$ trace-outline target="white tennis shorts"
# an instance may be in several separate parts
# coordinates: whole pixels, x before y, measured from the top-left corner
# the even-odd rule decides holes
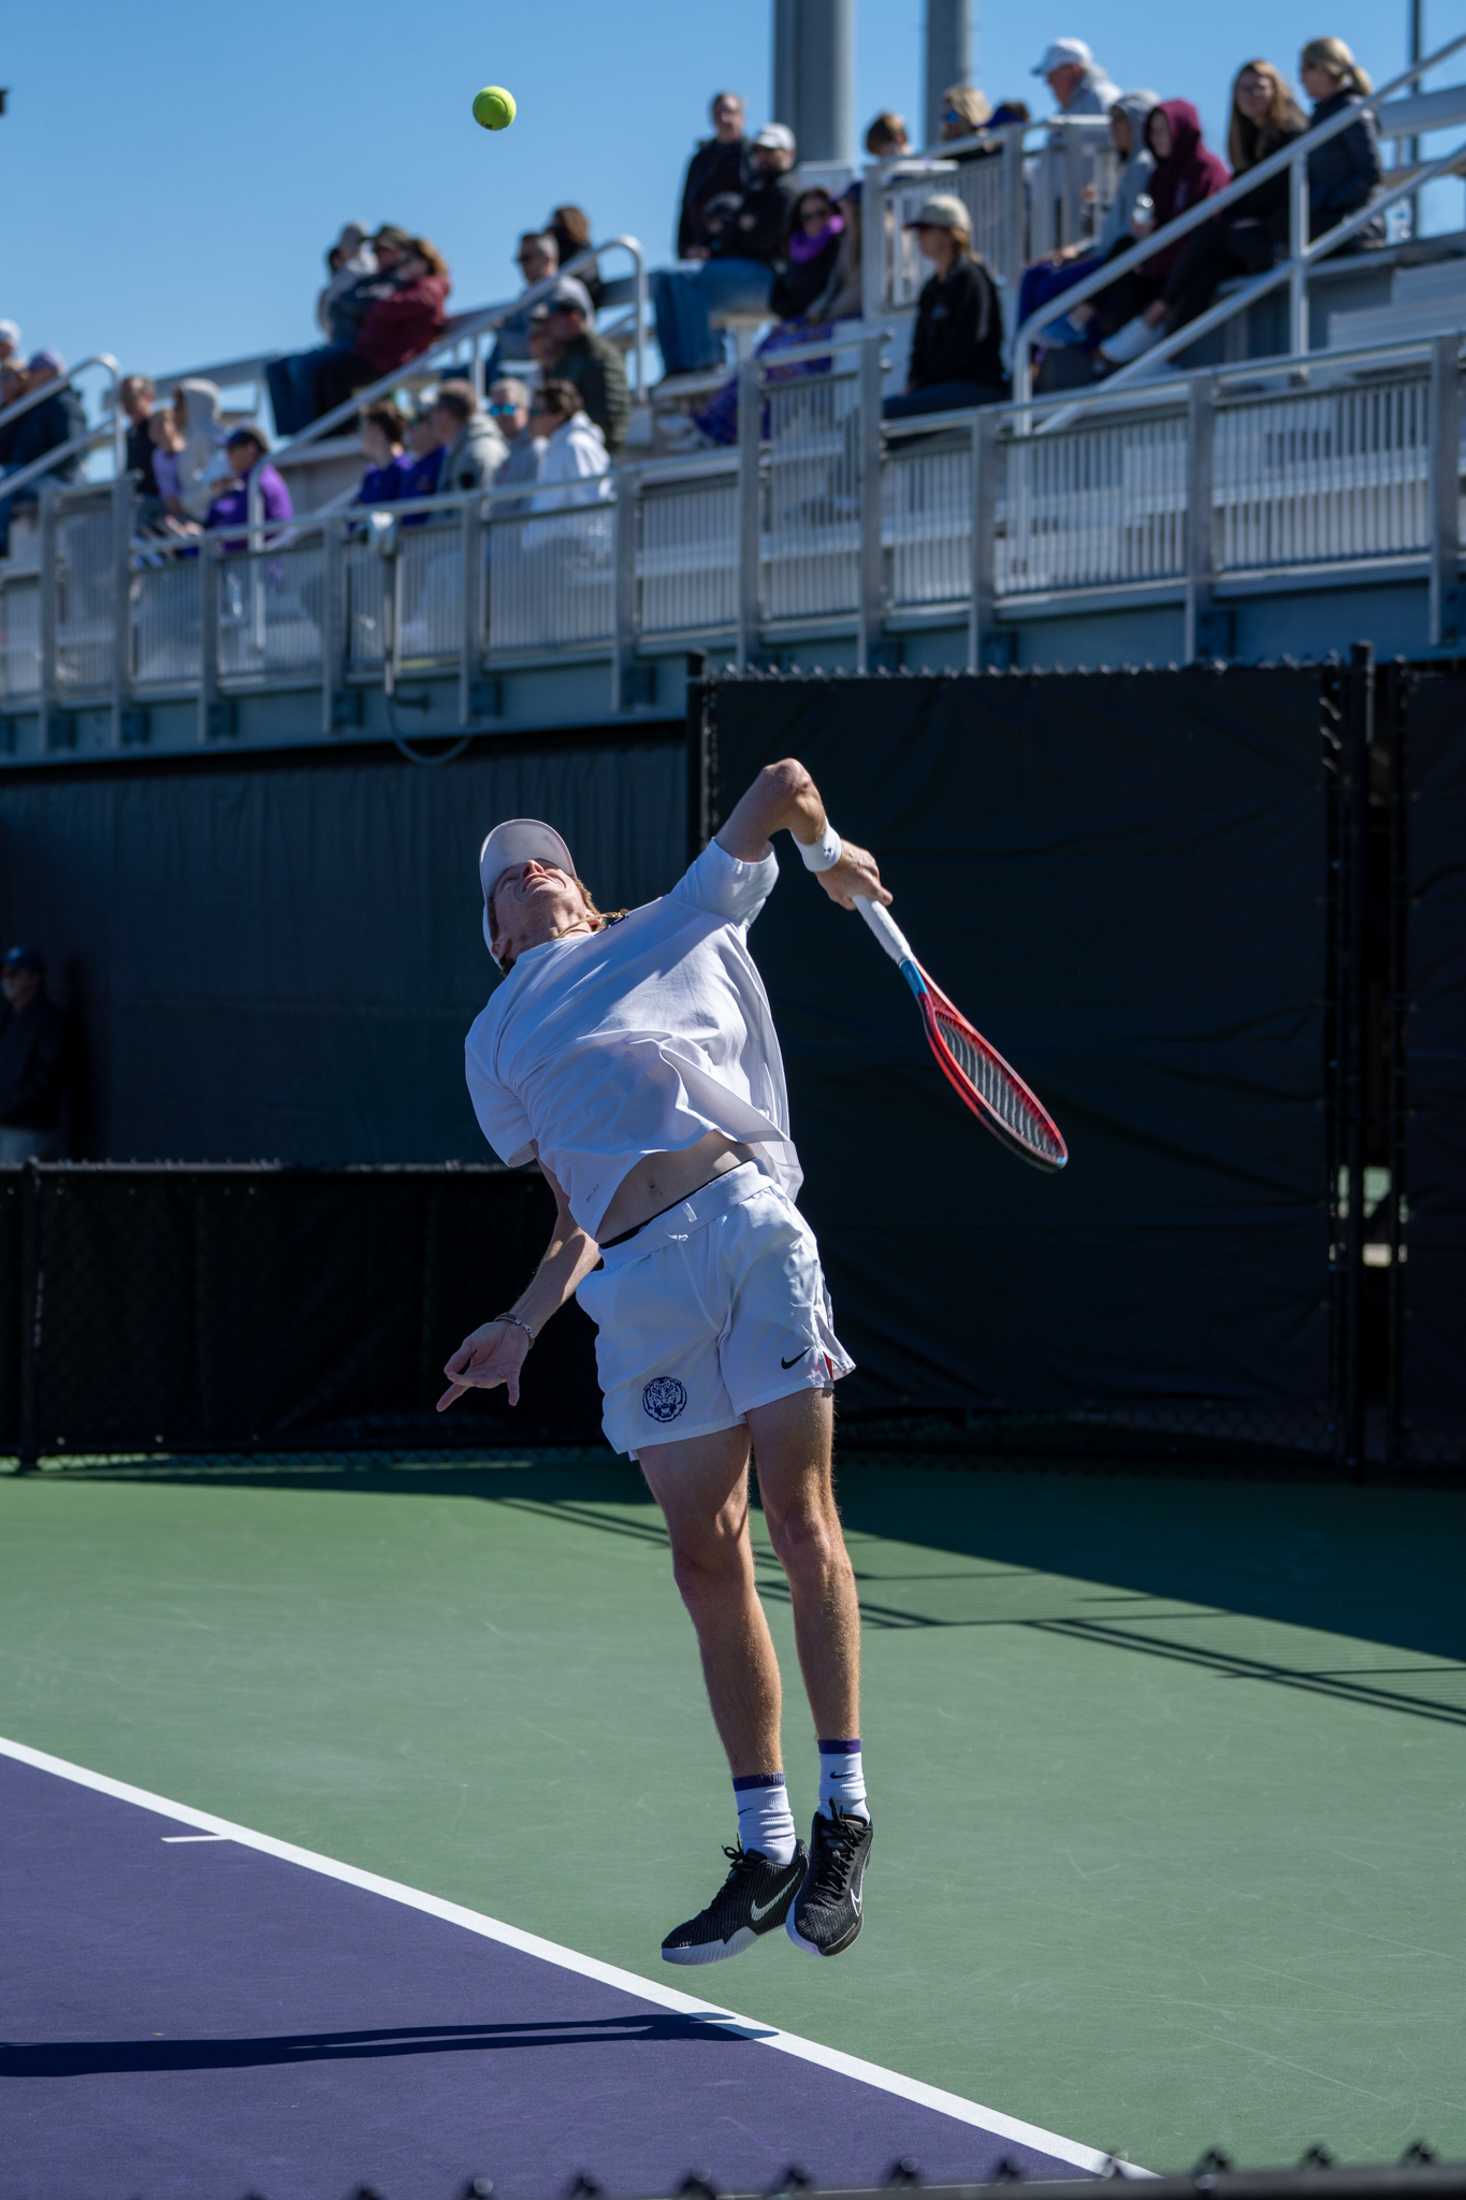
[[[855,1365],[837,1339],[814,1235],[788,1196],[751,1162],[726,1173],[648,1223],[623,1245],[611,1247],[577,1291],[578,1301],[596,1325],[598,1374],[604,1402],[603,1428],[612,1448],[636,1458],[642,1449],[741,1425],[750,1410],[803,1389],[826,1389]]]

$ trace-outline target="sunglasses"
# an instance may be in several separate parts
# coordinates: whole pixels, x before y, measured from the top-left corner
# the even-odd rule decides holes
[[[492,403],[485,409],[491,416],[505,417],[514,415],[519,408],[514,404],[506,402]]]

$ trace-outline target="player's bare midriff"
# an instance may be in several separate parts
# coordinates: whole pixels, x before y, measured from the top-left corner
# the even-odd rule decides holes
[[[657,1213],[687,1197],[710,1180],[755,1158],[751,1148],[713,1130],[692,1146],[675,1151],[644,1155],[620,1183],[596,1233],[601,1244],[637,1227]]]

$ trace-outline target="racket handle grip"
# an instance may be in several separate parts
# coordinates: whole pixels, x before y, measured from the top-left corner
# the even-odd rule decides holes
[[[856,907],[882,947],[898,966],[915,961],[913,951],[905,936],[890,916],[885,906],[868,897],[861,896],[856,898]]]

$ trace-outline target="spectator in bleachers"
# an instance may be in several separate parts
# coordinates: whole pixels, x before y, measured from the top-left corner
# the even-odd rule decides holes
[[[654,271],[651,282],[659,343],[667,376],[719,366],[724,348],[713,321],[718,314],[764,312],[788,236],[795,189],[788,173],[796,163],[795,135],[782,123],[766,124],[752,142],[749,178],[737,198],[714,199],[704,206],[704,222],[709,235],[708,257],[699,263]]]
[[[65,1149],[63,1122],[69,1062],[64,1013],[45,994],[45,960],[35,948],[14,945],[0,961],[0,1164],[61,1158]]]
[[[141,525],[151,531],[168,534],[199,532],[199,522],[190,516],[183,501],[180,463],[185,450],[185,436],[171,407],[155,411],[149,423],[157,507],[151,516],[145,506],[140,514]]]
[[[830,193],[820,185],[803,191],[794,205],[784,264],[771,289],[770,308],[781,322],[796,322],[803,318],[826,289],[833,272],[845,226],[844,217]]]
[[[379,380],[419,357],[442,334],[451,279],[445,261],[427,239],[379,231],[374,241],[379,276],[369,279],[369,299],[350,354],[343,356],[332,348],[320,361],[315,378],[316,418],[328,413],[358,389]],[[381,280],[385,255],[389,260],[385,288]]]
[[[542,385],[532,396],[529,429],[543,444],[538,487],[528,502],[533,513],[552,511],[587,501],[578,491],[578,484],[607,475],[611,464],[601,433],[581,408],[579,394],[573,384],[557,377]],[[564,539],[563,531],[544,530],[544,539]],[[523,540],[530,547],[536,531],[528,527]],[[601,495],[608,487],[603,481]]]
[[[431,406],[424,406],[409,420],[406,430],[406,447],[411,463],[402,495],[404,500],[428,498],[436,494],[447,448],[439,439],[431,417]],[[427,514],[412,514],[403,521],[404,526],[423,524]]]
[[[974,86],[956,85],[948,88],[943,97],[939,136],[943,143],[972,138],[980,132],[989,121],[992,111],[991,103],[981,90]],[[982,157],[983,147],[969,147],[965,152],[949,156],[959,161]]]
[[[1159,101],[1150,89],[1122,94],[1109,111],[1109,135],[1120,166],[1118,181],[1101,227],[1092,243],[1076,243],[1061,248],[1025,270],[1020,283],[1017,313],[1018,328],[1053,298],[1087,278],[1105,262],[1139,241],[1134,224],[1137,205],[1144,198],[1148,217],[1148,186],[1155,164],[1145,136],[1150,114]],[[1041,348],[1086,343],[1094,320],[1092,305],[1082,304],[1074,314],[1042,331]],[[1147,217],[1144,234],[1151,233]]]
[[[1162,326],[1167,333],[1196,319],[1212,302],[1221,283],[1232,277],[1263,272],[1286,243],[1289,219],[1288,175],[1285,171],[1259,185],[1231,209],[1199,228],[1187,239],[1167,285]],[[1305,133],[1308,124],[1290,86],[1271,63],[1258,58],[1245,64],[1234,80],[1228,134],[1228,154],[1235,180]]]
[[[1377,128],[1373,113],[1361,112],[1356,122],[1308,156],[1310,235],[1316,238],[1368,204],[1379,194],[1382,178]],[[1311,126],[1316,127],[1350,106],[1358,106],[1372,91],[1372,82],[1342,39],[1328,37],[1311,40],[1301,51],[1300,72],[1303,89],[1313,104]],[[1374,246],[1385,242],[1384,217],[1376,216],[1339,249]]]
[[[539,483],[544,444],[530,431],[531,393],[526,383],[514,377],[503,377],[490,388],[488,412],[508,444],[508,454],[495,477],[496,491],[516,486],[532,487]],[[512,501],[495,510],[521,508]]]
[[[203,522],[217,487],[228,479],[230,470],[224,454],[225,435],[220,419],[220,394],[216,385],[203,378],[188,378],[175,385],[171,409],[181,440],[177,456],[180,501],[186,516]]]
[[[552,209],[547,231],[555,240],[560,266],[591,246],[593,239],[589,216],[578,205],[566,204]],[[605,285],[595,261],[578,271],[575,277],[588,291],[594,311],[599,314],[604,298]]]
[[[442,496],[490,489],[509,452],[507,444],[495,421],[481,411],[477,391],[466,379],[448,379],[439,384],[428,410],[429,426],[444,451],[435,492]]]
[[[909,153],[911,149],[904,117],[893,111],[882,111],[873,118],[865,133],[864,144],[868,156],[875,161],[895,160]]]
[[[8,478],[53,453],[61,454],[67,445],[85,433],[86,423],[82,401],[73,387],[64,381],[65,365],[57,353],[42,349],[29,358],[16,397],[43,391],[47,393],[12,424],[0,480]],[[20,490],[0,496],[0,557],[8,554],[10,520],[16,508],[32,506],[36,500],[35,480]],[[84,453],[75,452],[57,456],[44,478],[63,483],[76,479]]]
[[[129,424],[126,439],[125,463],[127,472],[132,478],[134,493],[145,507],[158,505],[159,494],[154,471],[155,448],[151,432],[152,421],[155,416],[155,390],[153,382],[145,375],[134,374],[124,377],[119,387],[119,402]]]
[[[740,95],[727,91],[717,93],[709,104],[714,136],[699,143],[684,174],[674,246],[676,259],[686,262],[709,258],[713,239],[705,221],[708,203],[740,194],[746,180],[745,104]]]
[[[1102,66],[1096,62],[1088,44],[1082,39],[1064,37],[1052,40],[1032,73],[1045,79],[1061,117],[1107,116],[1121,95],[1113,83]]]
[[[357,491],[355,502],[372,507],[398,502],[407,495],[414,462],[406,447],[408,422],[393,403],[383,400],[364,408],[360,419],[360,438],[363,451],[369,462]]]
[[[546,298],[548,335],[555,347],[554,375],[578,388],[582,408],[602,434],[608,451],[615,458],[624,444],[631,408],[625,369],[619,351],[593,329],[591,299],[577,277],[563,277]]]
[[[1157,235],[1179,216],[1225,188],[1231,179],[1227,164],[1205,146],[1200,118],[1191,101],[1166,99],[1152,111],[1147,124],[1147,142],[1156,162],[1148,188],[1154,211],[1153,228]],[[1189,241],[1185,237],[1161,248],[1098,295],[1095,301],[1095,322],[1102,336],[1096,356],[1096,371],[1103,374],[1140,356],[1163,336],[1167,309],[1167,288]]]
[[[21,330],[15,321],[8,319],[0,319],[0,371],[7,368],[18,370],[21,364],[22,354]]]
[[[540,382],[552,379],[560,348],[552,332],[548,307],[542,304],[532,313],[528,338],[528,352]]]
[[[883,409],[888,418],[899,418],[1002,401],[1009,392],[1003,357],[1002,313],[998,292],[987,267],[973,249],[967,209],[955,195],[937,194],[927,200],[910,223],[923,255],[934,269],[920,294],[912,340],[906,392],[888,399]]]
[[[350,294],[377,271],[376,254],[370,237],[362,225],[354,223],[344,224],[336,241],[326,252],[328,280],[318,295],[316,303],[316,323],[328,343],[350,343],[355,323],[343,322],[340,310]]]
[[[836,206],[824,192],[808,191],[801,198],[806,236],[817,223],[836,228],[833,251],[820,249],[817,260],[825,281],[795,316],[781,322],[760,341],[755,355],[764,359],[780,350],[817,342],[831,336],[836,321],[862,317],[863,299],[860,217],[862,186],[858,177],[849,183]],[[739,384],[735,373],[693,417],[693,425],[707,442],[726,447],[737,441]],[[771,382],[829,373],[831,359],[814,357],[773,367],[767,378]],[[822,200],[836,220],[830,224],[815,200]],[[792,303],[795,292],[786,293]]]
[[[526,306],[506,317],[498,329],[485,372],[486,386],[499,378],[504,361],[519,362],[530,356],[530,327],[535,308]],[[521,234],[516,249],[516,262],[526,292],[555,276],[559,266],[559,248],[555,237],[547,232],[531,231]]]
[[[232,430],[226,439],[225,452],[232,479],[228,487],[222,487],[210,503],[204,526],[211,532],[244,528],[249,517],[249,493],[252,479],[257,479],[261,518],[279,524],[293,517],[293,506],[288,487],[277,469],[269,461],[269,442],[262,429],[252,425],[241,425]],[[249,546],[246,531],[223,535],[221,546],[226,555],[241,552]],[[265,543],[277,538],[266,535]]]

